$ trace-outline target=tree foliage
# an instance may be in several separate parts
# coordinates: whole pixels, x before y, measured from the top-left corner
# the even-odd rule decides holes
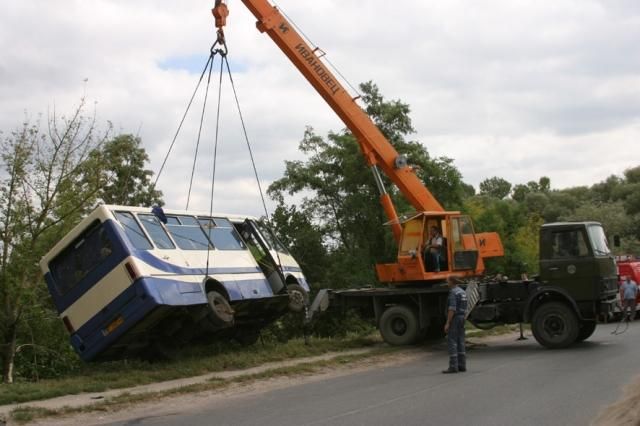
[[[109,140],[110,126],[106,126],[102,133],[97,130],[95,116],[86,114],[85,104],[83,99],[70,116],[53,115],[47,118],[45,130],[37,123],[25,122],[21,127],[2,138],[0,148],[0,337],[0,357],[4,382],[12,383],[15,375],[38,379],[42,373],[49,376],[68,371],[78,362],[68,343],[68,335],[57,318],[37,263],[42,256],[73,227],[99,199],[120,203],[142,203],[159,198],[161,194],[149,187],[151,173],[143,168],[147,157],[137,138],[125,135]]]
[[[2,252],[0,259],[0,330],[3,336],[2,344],[3,382],[13,382],[15,354],[21,350],[20,337],[25,332],[31,335],[36,324],[30,325],[34,318],[46,317],[50,307],[40,271],[36,266],[40,256],[68,230],[86,210],[95,199],[98,189],[99,181],[83,178],[81,165],[89,158],[91,152],[99,147],[104,137],[96,134],[94,117],[84,116],[83,102],[70,117],[54,115],[48,119],[48,132],[42,132],[39,126],[26,123],[21,128],[4,138],[0,152],[4,174],[0,196],[0,237]],[[32,349],[36,349],[36,342],[31,342]]]
[[[502,178],[498,177],[491,177],[493,178],[486,179],[479,184],[480,191],[480,195],[486,195],[494,198],[501,199],[505,198],[510,194],[511,190],[511,183]]]
[[[105,142],[100,150],[94,150],[84,166],[85,173],[93,179],[99,179],[102,183],[99,189],[98,197],[108,204],[114,204],[134,206],[150,206],[156,203],[162,205],[162,192],[155,189],[151,181],[153,172],[144,168],[149,160],[140,138],[129,134],[121,134]]]

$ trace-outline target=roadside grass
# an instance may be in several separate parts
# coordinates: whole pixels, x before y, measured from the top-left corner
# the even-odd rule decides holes
[[[49,409],[26,406],[14,409],[10,414],[12,420],[18,423],[24,423],[41,418],[66,416],[80,413],[114,411],[126,408],[132,404],[158,400],[167,397],[198,392],[218,390],[236,384],[241,384],[255,381],[280,377],[295,377],[316,374],[330,368],[369,358],[379,357],[394,352],[400,348],[386,346],[379,346],[366,353],[340,356],[327,360],[305,363],[294,366],[274,368],[263,372],[226,379],[215,378],[208,381],[162,391],[133,394],[125,393],[92,404],[79,407],[63,407],[59,409]]]
[[[312,338],[307,346],[302,339],[293,339],[286,343],[268,341],[245,347],[231,343],[184,348],[174,360],[153,363],[137,360],[128,360],[109,362],[84,364],[79,371],[61,378],[44,380],[37,382],[22,382],[0,385],[0,405],[46,399],[67,395],[111,390],[229,370],[243,369],[260,365],[270,362],[320,355],[330,352],[339,352],[357,348],[370,347],[380,343],[381,339],[375,335],[369,336],[353,336],[340,339]]]

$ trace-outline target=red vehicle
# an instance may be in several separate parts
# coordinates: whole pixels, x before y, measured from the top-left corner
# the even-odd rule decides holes
[[[619,286],[622,282],[622,277],[627,276],[634,281],[640,286],[640,259],[634,256],[628,255],[624,255],[622,256],[616,256],[616,262],[618,270]],[[640,303],[640,292],[638,292],[637,303]]]

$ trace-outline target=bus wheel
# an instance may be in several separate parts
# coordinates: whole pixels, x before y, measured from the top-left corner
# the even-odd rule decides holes
[[[389,344],[394,346],[407,345],[414,343],[418,336],[419,327],[418,326],[418,319],[416,313],[410,307],[403,305],[395,305],[386,309],[381,316],[379,327],[380,332],[384,340]]]
[[[208,317],[214,325],[226,327],[232,326],[234,322],[234,311],[225,297],[217,291],[209,291],[207,294],[207,298],[210,309]]]
[[[563,303],[557,302],[548,302],[539,307],[534,313],[531,325],[533,335],[538,342],[543,346],[554,349],[567,347],[575,342],[579,333],[579,323],[576,315],[570,307]]]
[[[309,296],[307,291],[303,287],[296,283],[292,283],[287,285],[287,290],[289,297],[289,310],[295,312],[302,312],[309,302]]]

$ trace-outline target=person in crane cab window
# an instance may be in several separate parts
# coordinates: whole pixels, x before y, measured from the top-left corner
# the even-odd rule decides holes
[[[430,237],[426,244],[424,248],[425,256],[425,261],[427,265],[427,268],[434,272],[440,272],[440,264],[441,252],[443,243],[443,239],[441,234],[436,226],[432,226],[430,229]]]
[[[458,286],[457,280],[450,275],[447,279],[447,283],[449,290],[447,308],[447,320],[443,331],[447,333],[447,337],[449,360],[449,368],[441,372],[446,374],[466,371],[465,329],[465,315],[467,307],[467,299],[466,292]]]
[[[623,312],[626,317],[627,321],[631,320],[635,317],[636,309],[636,299],[638,291],[637,283],[629,278],[629,276],[622,276],[622,283],[620,287],[621,298],[622,300]]]

